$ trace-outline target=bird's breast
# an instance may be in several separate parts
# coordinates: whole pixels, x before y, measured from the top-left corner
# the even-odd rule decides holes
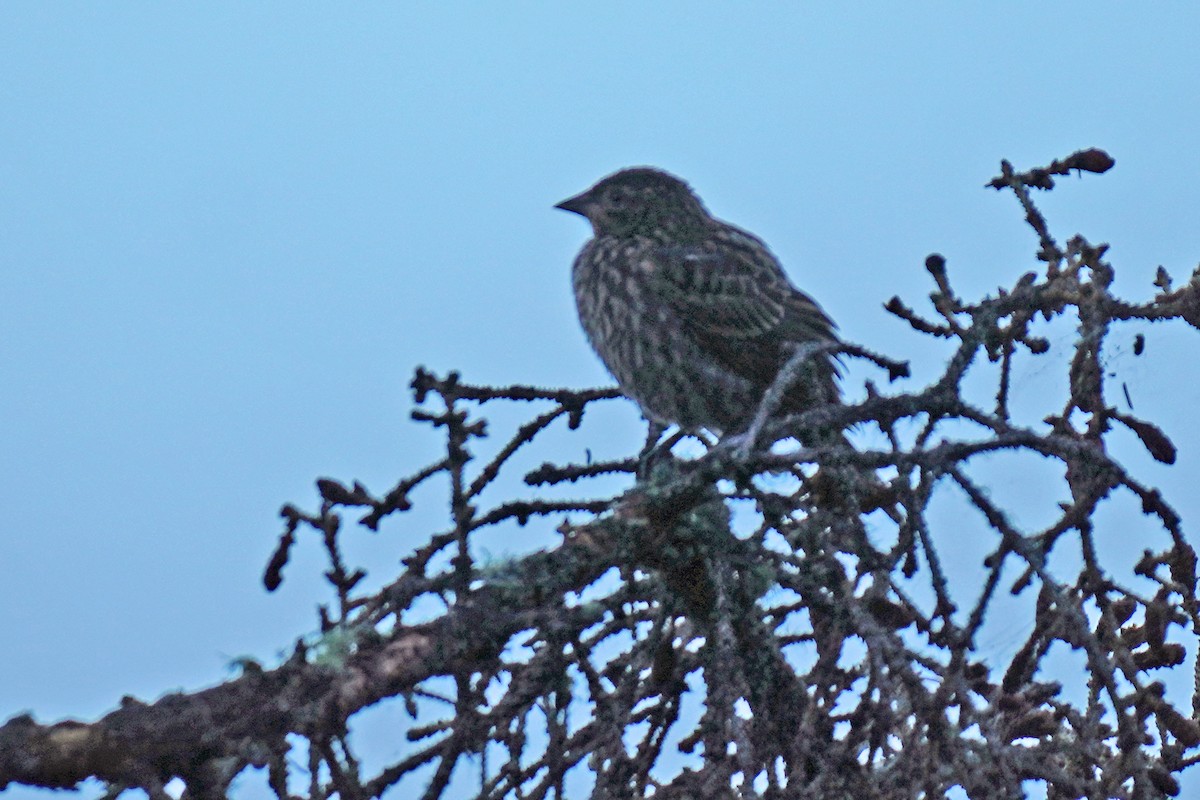
[[[612,240],[599,239],[593,241],[581,252],[574,265],[573,276],[574,292],[581,322],[589,339],[598,350],[611,344],[620,344],[631,339],[634,332],[650,321],[646,318],[661,316],[663,309],[656,309],[646,284],[655,267],[644,246]]]

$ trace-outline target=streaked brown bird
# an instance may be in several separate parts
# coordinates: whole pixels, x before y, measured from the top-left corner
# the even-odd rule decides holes
[[[573,283],[579,316],[589,341],[626,395],[635,401],[649,420],[664,424],[676,424],[689,431],[707,429],[720,435],[744,431],[751,423],[767,389],[792,354],[795,344],[837,342],[834,324],[813,299],[792,285],[774,256],[760,238],[712,216],[686,182],[662,170],[644,167],[621,170],[555,207],[587,217],[594,232],[573,263]],[[782,401],[781,412],[794,412],[839,398],[836,363],[828,353],[814,356]]]

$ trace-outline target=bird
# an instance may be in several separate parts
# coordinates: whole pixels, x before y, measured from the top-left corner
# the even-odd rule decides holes
[[[573,262],[572,281],[579,318],[589,343],[617,382],[623,394],[634,401],[648,420],[663,426],[676,425],[688,432],[707,430],[717,436],[742,433],[750,427],[767,390],[800,344],[831,345],[811,356],[780,402],[780,412],[793,413],[840,400],[838,364],[830,350],[839,343],[835,324],[814,299],[793,285],[776,257],[759,237],[713,216],[687,182],[654,167],[632,167],[608,175],[583,192],[558,203],[555,207],[585,217],[594,231]],[[840,430],[830,440],[844,441]]]

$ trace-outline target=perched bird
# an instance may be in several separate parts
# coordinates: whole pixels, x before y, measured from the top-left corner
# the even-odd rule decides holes
[[[626,395],[636,402],[648,419],[692,431],[707,429],[719,435],[742,432],[750,425],[765,393],[798,344],[837,342],[834,324],[813,299],[793,286],[766,245],[752,234],[713,217],[685,181],[661,170],[643,167],[621,170],[555,207],[585,216],[595,232],[574,261],[573,282],[579,316],[589,341]],[[782,400],[781,412],[794,412],[839,399],[836,363],[829,353],[815,354]]]

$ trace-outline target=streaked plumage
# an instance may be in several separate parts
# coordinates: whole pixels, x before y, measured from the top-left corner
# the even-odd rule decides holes
[[[594,235],[574,260],[573,283],[580,318],[588,339],[623,390],[654,421],[723,433],[739,432],[749,424],[765,392],[791,354],[788,344],[836,341],[835,326],[813,299],[793,286],[765,244],[752,234],[712,217],[685,182],[658,169],[636,168],[619,171],[556,207],[582,215],[592,223]],[[835,361],[824,355],[816,358],[784,399],[783,411],[797,411],[838,398]]]

